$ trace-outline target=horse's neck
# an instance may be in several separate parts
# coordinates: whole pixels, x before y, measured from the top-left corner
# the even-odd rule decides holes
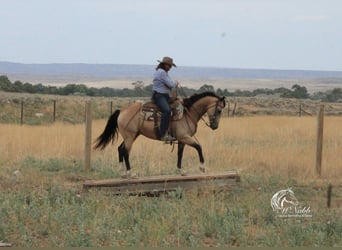
[[[204,100],[205,98],[202,99],[193,104],[191,108],[190,107],[190,112],[192,116],[197,121],[199,121],[204,114],[206,113],[208,104],[206,100]]]

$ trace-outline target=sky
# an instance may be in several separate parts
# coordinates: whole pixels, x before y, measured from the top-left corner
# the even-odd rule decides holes
[[[27,63],[58,63],[141,64],[154,65],[165,56],[171,56],[178,66],[189,66],[235,68],[316,70],[342,71],[342,1],[338,0],[171,0],[167,1],[157,0],[0,0],[0,61]]]

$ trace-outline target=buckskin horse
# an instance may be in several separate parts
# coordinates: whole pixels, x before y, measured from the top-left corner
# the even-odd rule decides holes
[[[178,149],[177,172],[184,176],[186,172],[182,168],[182,158],[185,145],[189,145],[197,150],[199,158],[201,171],[205,172],[204,158],[201,145],[193,137],[197,130],[197,124],[204,114],[207,113],[209,120],[209,124],[205,123],[213,130],[218,128],[222,111],[226,105],[225,101],[225,97],[220,97],[211,92],[205,92],[200,94],[195,94],[183,100],[184,112],[183,116],[177,120],[172,120],[170,124],[170,128],[178,142]],[[118,146],[119,164],[122,165],[125,160],[126,172],[122,177],[127,178],[136,177],[131,171],[131,166],[129,160],[129,156],[132,145],[139,135],[143,135],[154,140],[161,140],[155,132],[155,123],[145,119],[142,109],[143,105],[142,103],[135,102],[120,110],[116,110],[110,117],[103,132],[96,140],[94,148],[103,150],[112,140],[113,144],[118,138],[118,131],[121,135],[124,141]]]

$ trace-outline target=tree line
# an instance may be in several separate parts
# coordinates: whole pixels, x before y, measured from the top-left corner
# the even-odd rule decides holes
[[[10,92],[27,93],[47,94],[56,95],[70,95],[91,96],[114,97],[149,97],[152,93],[152,84],[146,85],[141,81],[132,82],[132,88],[117,89],[108,87],[94,88],[96,87],[88,87],[83,84],[69,84],[60,87],[52,86],[47,86],[40,84],[23,83],[20,81],[11,82],[5,74],[0,77],[0,91]],[[251,91],[247,90],[236,90],[231,92],[226,89],[219,88],[215,90],[214,86],[208,84],[204,84],[198,89],[183,87],[177,90],[181,96],[189,96],[195,93],[198,93],[206,91],[211,91],[216,93],[221,96],[234,97],[254,97],[260,95],[275,95],[284,98],[311,99],[320,100],[327,102],[333,102],[342,101],[342,88],[336,88],[323,92],[317,92],[310,95],[305,86],[301,86],[295,83],[290,89],[284,87],[272,89],[264,88]]]

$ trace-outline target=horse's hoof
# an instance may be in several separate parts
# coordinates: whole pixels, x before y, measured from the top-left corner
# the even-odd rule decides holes
[[[202,164],[199,168],[202,173],[206,173],[206,169],[204,165],[202,167]]]
[[[138,178],[137,174],[133,173],[130,171],[126,171],[121,177],[121,178],[126,179],[134,179]]]
[[[131,179],[137,179],[138,177],[138,175],[134,173],[133,172],[130,176]]]
[[[123,179],[128,179],[129,178],[127,174],[125,173],[126,174],[122,174],[121,177]]]
[[[118,166],[120,171],[123,171],[125,168],[123,162],[119,162],[119,165]]]
[[[187,174],[187,172],[185,170],[181,169],[177,169],[177,174],[181,175],[182,176],[186,176]]]

